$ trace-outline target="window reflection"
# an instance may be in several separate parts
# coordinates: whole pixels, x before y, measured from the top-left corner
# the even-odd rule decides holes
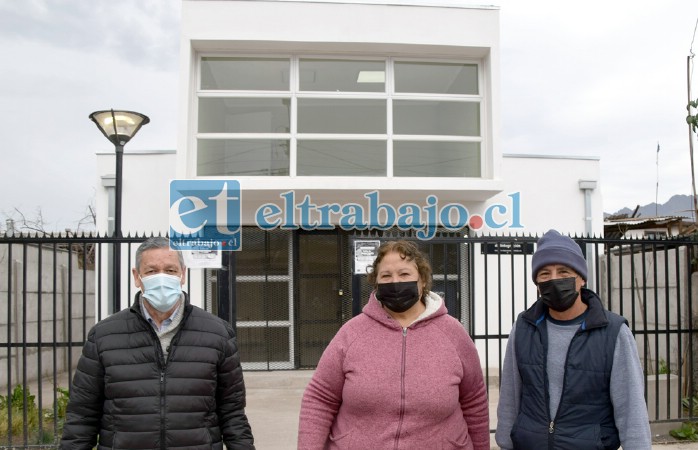
[[[197,155],[197,173],[201,176],[226,175],[234,175],[247,176],[251,175],[262,176],[287,176],[289,172],[289,157],[288,148],[289,144],[287,140],[265,140],[199,139]]]
[[[290,100],[283,98],[200,98],[199,103],[199,133],[250,133],[255,132],[278,133],[288,133],[290,129]]]
[[[289,89],[290,59],[269,59],[234,57],[208,57],[201,58],[201,89],[206,90],[268,90],[277,91]]]
[[[394,143],[394,176],[399,177],[479,177],[481,174],[480,143],[446,142],[430,142],[426,141],[414,142],[406,142],[400,141]]]
[[[450,63],[411,62],[395,62],[395,92],[416,93],[478,95],[478,69],[477,64]]]
[[[379,61],[316,59],[300,59],[300,91],[347,92],[385,92],[385,61]]]
[[[394,104],[394,134],[417,135],[480,136],[480,127],[479,102],[428,101],[396,100]]]
[[[305,140],[298,142],[297,169],[298,175],[317,176],[323,175],[328,176],[386,176],[386,158],[384,141]]]
[[[362,134],[386,134],[387,111],[385,100],[356,99],[298,99],[298,133],[334,133],[339,134],[343,133]]]

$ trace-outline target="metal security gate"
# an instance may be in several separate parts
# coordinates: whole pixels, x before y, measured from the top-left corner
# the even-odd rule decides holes
[[[433,291],[444,297],[449,313],[470,329],[469,246],[459,237],[438,237],[428,241],[423,241],[401,234],[381,233],[381,236],[366,236],[342,230],[314,231],[297,230],[293,231],[276,230],[266,231],[251,227],[243,229],[243,251],[228,253],[224,259],[224,269],[208,274],[207,289],[215,299],[210,309],[236,326],[241,359],[244,370],[272,370],[316,367],[322,353],[342,325],[359,313],[368,300],[371,290],[364,275],[354,274],[355,258],[355,242],[365,239],[381,242],[396,239],[411,239],[428,255],[433,271]]]
[[[351,318],[350,309],[351,296],[346,286],[348,282],[348,256],[345,243],[346,239],[345,234],[337,231],[325,232],[311,232],[299,231],[296,235],[297,239],[296,278],[298,282],[296,302],[297,308],[298,368],[315,368],[324,350],[344,322]]]
[[[227,318],[235,326],[240,350],[240,355],[244,370],[274,370],[295,368],[294,297],[294,273],[292,232],[281,230],[269,232],[252,227],[244,227],[242,234],[244,251],[228,253],[228,264],[219,272],[217,294],[219,317],[221,310],[230,312]]]
[[[267,231],[245,226],[242,233],[243,251],[227,253],[224,259],[224,266],[221,270],[206,272],[207,295],[212,295],[211,310],[235,326],[244,370],[272,370],[315,367],[322,353],[343,323],[351,317],[350,275],[347,268],[350,262],[346,249],[347,235],[342,232],[314,232],[278,230]]]

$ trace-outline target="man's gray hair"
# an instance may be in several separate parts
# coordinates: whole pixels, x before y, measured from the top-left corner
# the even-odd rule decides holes
[[[142,259],[142,254],[146,251],[154,249],[158,249],[165,248],[170,249],[169,239],[161,236],[155,237],[150,237],[139,246],[136,252],[135,259],[136,257],[136,262],[135,266],[137,270],[140,270],[140,266]],[[176,251],[181,269],[184,270],[185,266],[183,257],[181,251]]]

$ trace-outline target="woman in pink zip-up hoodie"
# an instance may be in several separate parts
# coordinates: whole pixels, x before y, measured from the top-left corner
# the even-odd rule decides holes
[[[442,298],[430,291],[432,280],[431,267],[422,253],[410,241],[391,241],[382,245],[368,275],[368,280],[375,288],[361,314],[353,318],[341,328],[325,350],[303,397],[300,415],[298,442],[298,450],[350,449],[355,450],[423,450],[456,449],[489,450],[489,418],[487,394],[476,348],[462,325],[454,318],[448,315]]]

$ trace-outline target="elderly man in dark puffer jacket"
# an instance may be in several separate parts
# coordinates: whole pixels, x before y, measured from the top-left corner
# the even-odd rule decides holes
[[[189,303],[187,295],[181,289],[186,271],[180,253],[171,250],[167,238],[156,237],[146,240],[136,251],[136,268],[132,269],[135,283],[140,290],[132,306],[97,323],[90,331],[73,380],[60,449],[156,449],[224,449],[254,449],[252,432],[245,412],[245,389],[234,331],[230,324]]]

